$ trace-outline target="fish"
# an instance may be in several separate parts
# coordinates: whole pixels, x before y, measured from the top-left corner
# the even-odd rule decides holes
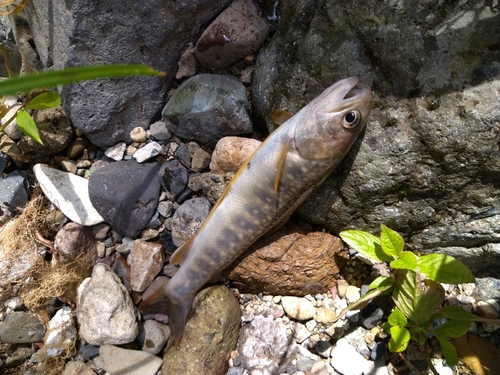
[[[359,77],[351,77],[341,80],[329,87],[268,136],[237,172],[203,223],[196,235],[176,250],[170,258],[170,263],[180,265],[179,269],[152,299],[165,298],[168,307],[169,323],[176,347],[180,344],[184,330],[195,296],[200,289],[234,261],[259,238],[283,225],[295,210],[338,165],[345,156],[365,126],[372,105],[373,95],[369,88],[355,89]],[[153,300],[143,301],[145,306]]]

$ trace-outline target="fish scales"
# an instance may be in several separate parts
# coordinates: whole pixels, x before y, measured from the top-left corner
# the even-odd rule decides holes
[[[353,89],[358,81],[356,76],[336,82],[270,135],[239,170],[195,236],[174,253],[170,261],[174,264],[181,264],[180,268],[170,281],[163,286],[162,292],[169,306],[169,319],[175,345],[180,342],[185,324],[195,295],[202,287],[236,259],[260,237],[286,220],[295,209],[338,164],[349,150],[364,126],[371,107],[372,94],[369,89]]]

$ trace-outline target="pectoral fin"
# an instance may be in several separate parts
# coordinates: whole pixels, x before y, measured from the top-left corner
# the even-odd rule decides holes
[[[289,150],[291,142],[289,139],[286,139],[281,142],[278,151],[277,149],[276,163],[277,171],[274,183],[274,190],[277,191],[278,189],[280,180],[281,180],[285,164],[287,154]]]
[[[287,111],[278,109],[275,109],[270,111],[269,115],[275,124],[279,126],[286,122],[286,121],[292,117],[293,117],[293,114]]]

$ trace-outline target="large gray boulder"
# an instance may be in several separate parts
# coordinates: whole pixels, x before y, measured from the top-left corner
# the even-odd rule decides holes
[[[446,4],[436,1],[379,2],[375,0],[348,2],[329,0],[301,0],[294,2],[280,2],[278,9],[278,23],[276,33],[260,53],[254,79],[252,101],[254,113],[261,126],[270,130],[275,128],[267,114],[273,109],[297,111],[326,87],[341,78],[354,75],[360,75],[360,86],[371,86],[377,98],[364,135],[355,145],[344,162],[324,185],[299,208],[298,213],[311,222],[325,226],[335,232],[349,228],[365,229],[377,235],[381,222],[402,233],[410,248],[428,252],[443,251],[465,260],[476,276],[500,276],[500,108],[497,95],[500,89],[499,33],[500,15],[484,1]]]
[[[98,80],[62,87],[61,92],[64,108],[77,129],[82,130],[94,144],[104,147],[113,145],[120,141],[130,142],[129,132],[136,126],[147,127],[156,112],[160,110],[168,87],[176,73],[178,58],[189,42],[195,42],[205,26],[229,4],[231,0],[216,0],[176,1],[167,2],[159,0],[143,2],[129,0],[116,2],[110,1],[75,0],[70,2],[62,0],[33,0],[27,8],[29,21],[40,58],[45,66],[62,67],[118,63],[142,63],[167,73],[166,77],[130,77],[116,80]]]

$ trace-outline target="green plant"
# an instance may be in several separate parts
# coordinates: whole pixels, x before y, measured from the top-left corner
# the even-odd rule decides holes
[[[455,284],[475,282],[475,278],[463,263],[448,255],[440,254],[417,255],[413,252],[404,250],[404,240],[398,233],[381,224],[380,237],[358,230],[347,230],[340,233],[340,237],[351,247],[364,256],[373,260],[389,263],[391,276],[379,276],[369,285],[369,292],[360,299],[347,307],[337,319],[341,318],[349,309],[361,308],[377,296],[391,293],[395,306],[387,321],[382,326],[383,330],[390,335],[388,347],[391,352],[398,352],[409,366],[413,367],[403,354],[410,342],[414,342],[425,357],[430,368],[434,374],[438,374],[429,358],[430,350],[428,338],[433,335],[437,338],[448,365],[453,366],[458,363],[457,352],[450,339],[460,337],[466,333],[472,321],[491,321],[474,315],[457,306],[443,306],[446,292],[440,283]],[[442,318],[447,319],[445,323],[436,327],[434,323]]]
[[[57,85],[74,83],[92,79],[120,77],[132,75],[165,75],[165,73],[157,71],[145,65],[104,65],[98,66],[76,67],[46,72],[29,74],[19,77],[8,78],[0,81],[0,94],[3,98],[0,104],[0,117],[4,117],[10,109],[4,103],[5,99],[5,95],[14,94],[21,92],[29,92],[23,104],[17,109],[15,114],[4,123],[0,128],[0,133],[15,118],[20,129],[28,136],[40,143],[42,143],[38,129],[30,114],[26,110],[36,110],[54,107],[61,104],[61,99],[59,95],[56,91],[51,91],[42,93],[33,98],[31,90],[57,86]]]

